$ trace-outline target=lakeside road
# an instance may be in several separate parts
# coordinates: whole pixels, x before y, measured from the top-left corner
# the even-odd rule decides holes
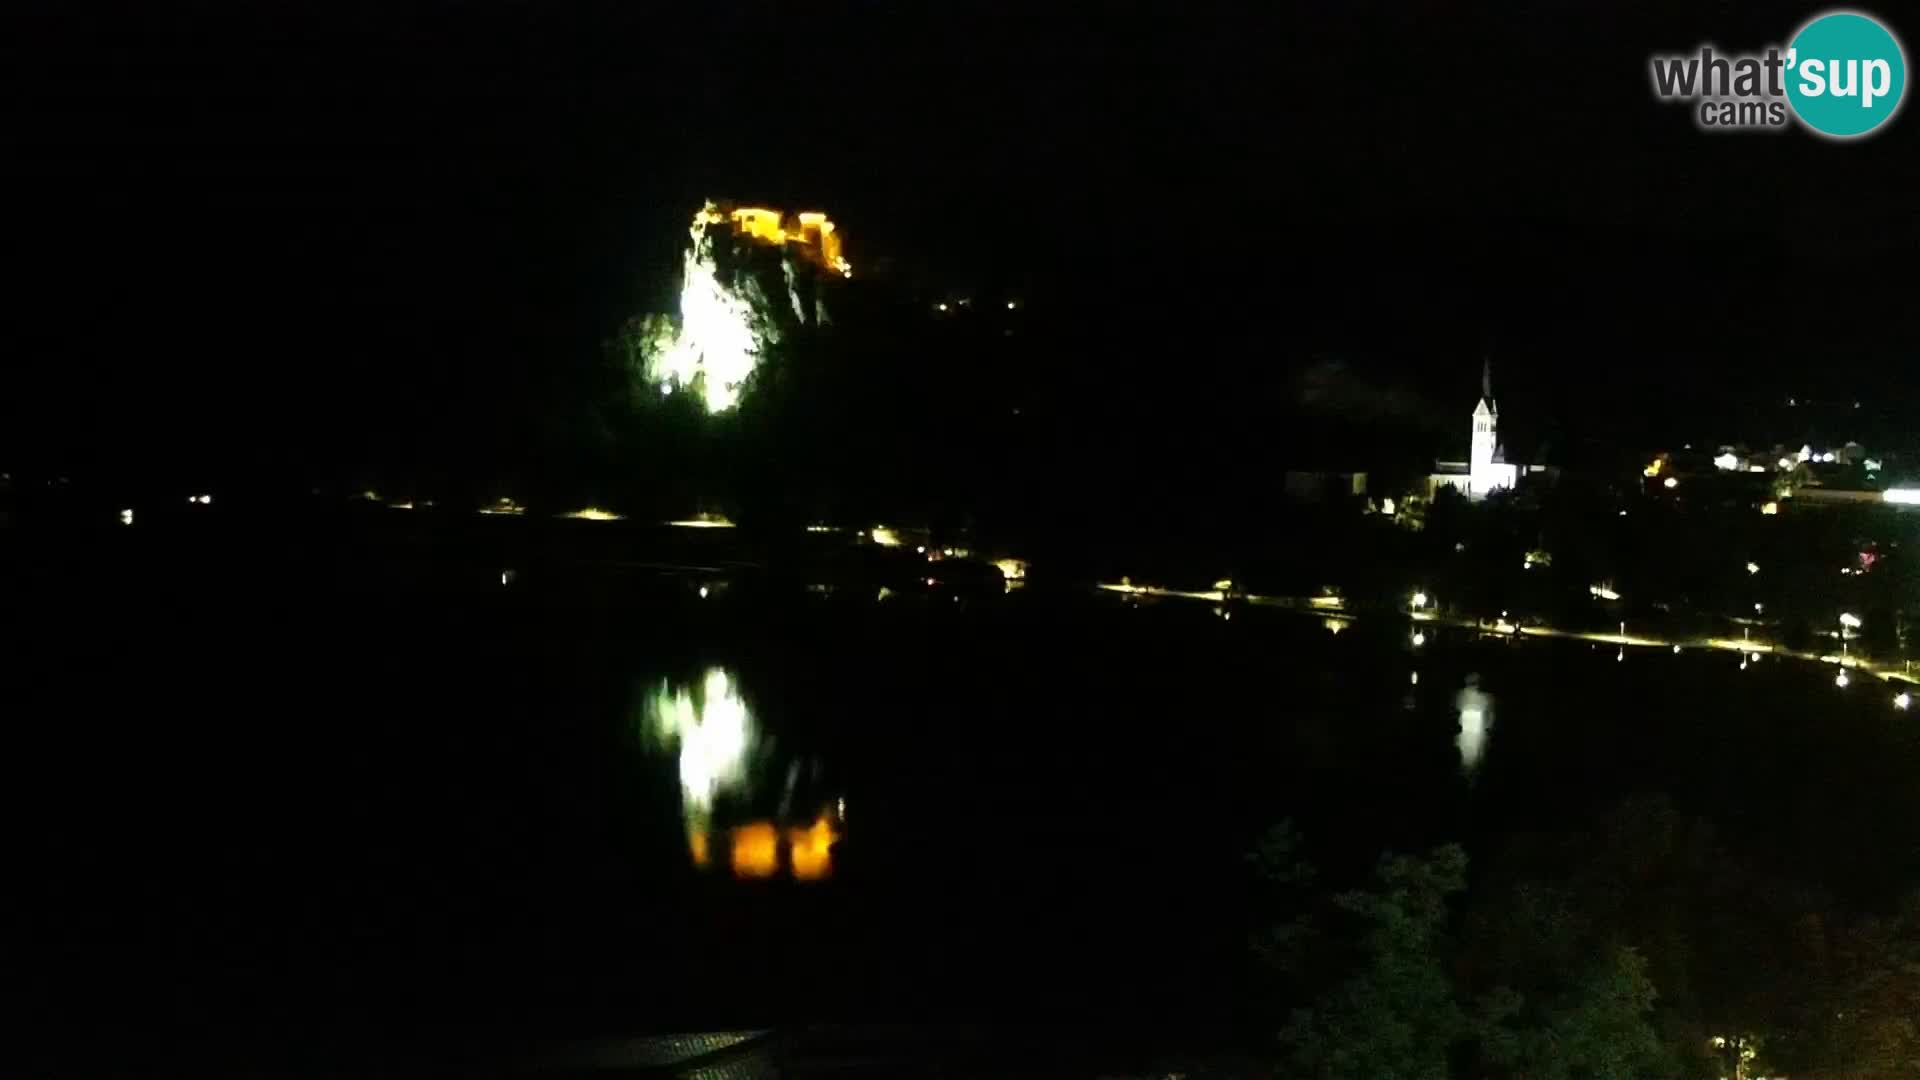
[[[1920,678],[1903,669],[1873,665],[1854,655],[1817,651],[1793,651],[1767,642],[1713,637],[1667,638],[1633,634],[1560,629],[1543,625],[1517,625],[1503,618],[1494,621],[1446,615],[1425,611],[1398,611],[1391,614],[1413,623],[1468,630],[1495,636],[1567,639],[1639,649],[1709,649],[1753,656],[1771,656],[1827,665],[1892,682],[1910,685],[1920,684]],[[1100,583],[1095,588],[1124,595],[1224,603],[1228,601],[1351,622],[1367,616],[1385,617],[1384,611],[1358,612],[1346,608],[1337,598],[1273,596],[1225,592],[1220,590],[1186,591],[1122,583]]]

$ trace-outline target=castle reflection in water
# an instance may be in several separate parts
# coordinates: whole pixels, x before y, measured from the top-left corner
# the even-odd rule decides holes
[[[649,745],[676,758],[689,858],[695,867],[708,870],[723,862],[738,879],[767,879],[786,874],[799,881],[817,881],[831,877],[833,844],[839,839],[845,800],[836,799],[805,822],[751,815],[761,792],[755,778],[771,765],[768,745],[734,679],[724,668],[712,667],[696,684],[664,680],[645,698],[643,725]],[[783,807],[791,803],[794,772],[788,772],[788,787],[780,801]],[[745,809],[737,817],[729,811]]]

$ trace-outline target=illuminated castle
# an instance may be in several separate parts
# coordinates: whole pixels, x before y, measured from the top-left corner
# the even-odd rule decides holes
[[[708,201],[694,214],[684,257],[678,315],[650,323],[640,337],[646,375],[665,395],[684,390],[695,394],[709,414],[733,409],[768,349],[789,336],[829,324],[820,280],[827,275],[853,276],[837,228],[822,212],[802,212],[789,224],[781,210],[733,206]]]
[[[718,208],[710,205],[702,214],[706,222],[717,224],[723,221],[730,221],[736,236],[746,236],[765,243],[786,247],[808,261],[824,269],[830,269],[846,277],[852,277],[851,266],[843,255],[841,239],[834,223],[822,212],[803,212],[796,214],[790,226],[781,210],[753,207]]]

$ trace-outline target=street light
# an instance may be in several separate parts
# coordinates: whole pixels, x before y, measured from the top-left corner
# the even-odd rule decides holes
[[[1424,609],[1428,603],[1428,595],[1423,591],[1415,591],[1411,597],[1411,605],[1413,609],[1418,610]]]
[[[1850,613],[1842,613],[1839,617],[1839,621],[1843,627],[1851,629],[1858,629],[1861,625],[1861,620],[1857,617]]]

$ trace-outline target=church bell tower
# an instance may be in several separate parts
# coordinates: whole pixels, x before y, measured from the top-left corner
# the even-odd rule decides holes
[[[1483,362],[1482,395],[1473,414],[1473,424],[1469,458],[1471,471],[1479,472],[1496,461],[1498,412],[1491,390],[1490,359]]]

